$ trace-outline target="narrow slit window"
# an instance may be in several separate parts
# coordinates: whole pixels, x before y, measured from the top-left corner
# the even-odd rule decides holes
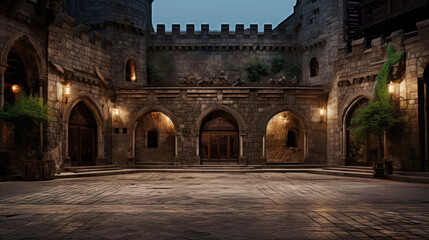
[[[312,58],[310,62],[310,77],[315,77],[319,75],[319,64],[317,58]]]
[[[131,58],[127,60],[126,67],[126,81],[129,82],[136,82],[137,80],[136,71],[136,63],[134,59]]]

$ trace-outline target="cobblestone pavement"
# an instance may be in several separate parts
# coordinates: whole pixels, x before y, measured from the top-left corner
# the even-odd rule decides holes
[[[372,179],[350,178],[300,173],[249,173],[245,174],[209,173],[139,173],[135,174],[89,178],[59,180],[43,182],[0,182],[0,239],[217,239],[350,239],[354,238],[371,239],[429,239],[429,185],[397,182]]]

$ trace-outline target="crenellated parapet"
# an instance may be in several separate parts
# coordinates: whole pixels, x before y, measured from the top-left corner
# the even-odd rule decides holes
[[[387,44],[393,44],[395,51],[406,51],[406,46],[424,38],[429,36],[429,20],[417,23],[417,31],[409,33],[405,33],[401,30],[393,32],[387,37],[380,37],[372,40],[370,46],[367,43],[365,38],[354,40],[351,44],[351,51],[348,49],[346,44],[338,48],[338,58],[336,61],[336,65],[338,77],[337,87],[345,87],[353,85],[357,85],[369,82],[376,81],[376,75],[382,68],[387,58],[386,56]],[[404,58],[393,66],[392,80],[398,80],[405,76],[405,58]]]
[[[197,50],[242,51],[287,51],[291,52],[323,46],[326,44],[326,40],[322,39],[308,46],[301,46],[292,35],[287,33],[284,29],[277,30],[273,30],[272,25],[264,25],[264,32],[258,32],[258,25],[253,24],[246,30],[243,24],[236,24],[235,30],[231,30],[229,24],[221,24],[221,31],[211,31],[208,24],[202,24],[200,32],[195,30],[195,25],[190,24],[186,25],[186,28],[183,32],[179,24],[172,25],[172,32],[165,32],[165,24],[157,25],[157,31],[149,34],[147,44],[149,50],[179,50],[193,51]]]
[[[100,32],[91,31],[91,28],[89,26],[82,24],[75,25],[76,21],[73,17],[63,14],[64,15],[58,16],[54,26],[60,28],[74,37],[78,38],[84,41],[88,42],[93,45],[107,50],[110,50],[111,43],[111,39],[104,37]]]

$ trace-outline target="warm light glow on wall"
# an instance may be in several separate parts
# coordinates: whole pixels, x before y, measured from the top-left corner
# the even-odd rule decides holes
[[[326,110],[324,109],[320,109],[320,115],[321,117],[325,115],[326,114]]]
[[[20,91],[20,89],[19,85],[12,85],[12,92],[16,94]]]
[[[116,116],[120,115],[119,114],[119,109],[118,108],[114,108],[113,110],[113,114]]]
[[[136,77],[135,73],[133,73],[131,79],[132,82],[135,82],[136,81]]]
[[[64,89],[64,93],[67,97],[68,96],[71,94],[71,89],[70,85],[66,85]]]
[[[391,81],[388,85],[388,90],[389,94],[393,94],[394,92],[394,85]]]

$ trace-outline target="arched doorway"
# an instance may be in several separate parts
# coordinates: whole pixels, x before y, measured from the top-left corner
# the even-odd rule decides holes
[[[202,164],[238,164],[239,158],[239,131],[237,122],[230,114],[220,111],[216,111],[206,116],[200,130],[200,155]]]
[[[75,105],[71,112],[69,120],[68,133],[68,152],[72,166],[86,166],[95,165],[95,161],[97,150],[97,124],[94,117],[92,112],[83,102],[79,102],[79,103]]]
[[[374,136],[369,136],[366,140],[362,141],[358,141],[354,140],[349,129],[357,126],[351,124],[352,119],[357,116],[357,110],[367,105],[369,101],[367,98],[362,98],[351,106],[345,119],[346,123],[347,139],[346,137],[347,151],[347,156],[346,160],[345,165],[352,166],[371,166],[374,161],[376,161],[378,152],[378,147],[377,142]]]
[[[304,127],[300,118],[290,111],[285,111],[277,114],[268,122],[266,129],[266,153],[267,163],[304,163]]]
[[[145,163],[173,163],[175,155],[175,128],[173,123],[168,116],[161,112],[150,112],[145,114],[137,120],[135,140],[135,151],[136,163],[144,164]]]

